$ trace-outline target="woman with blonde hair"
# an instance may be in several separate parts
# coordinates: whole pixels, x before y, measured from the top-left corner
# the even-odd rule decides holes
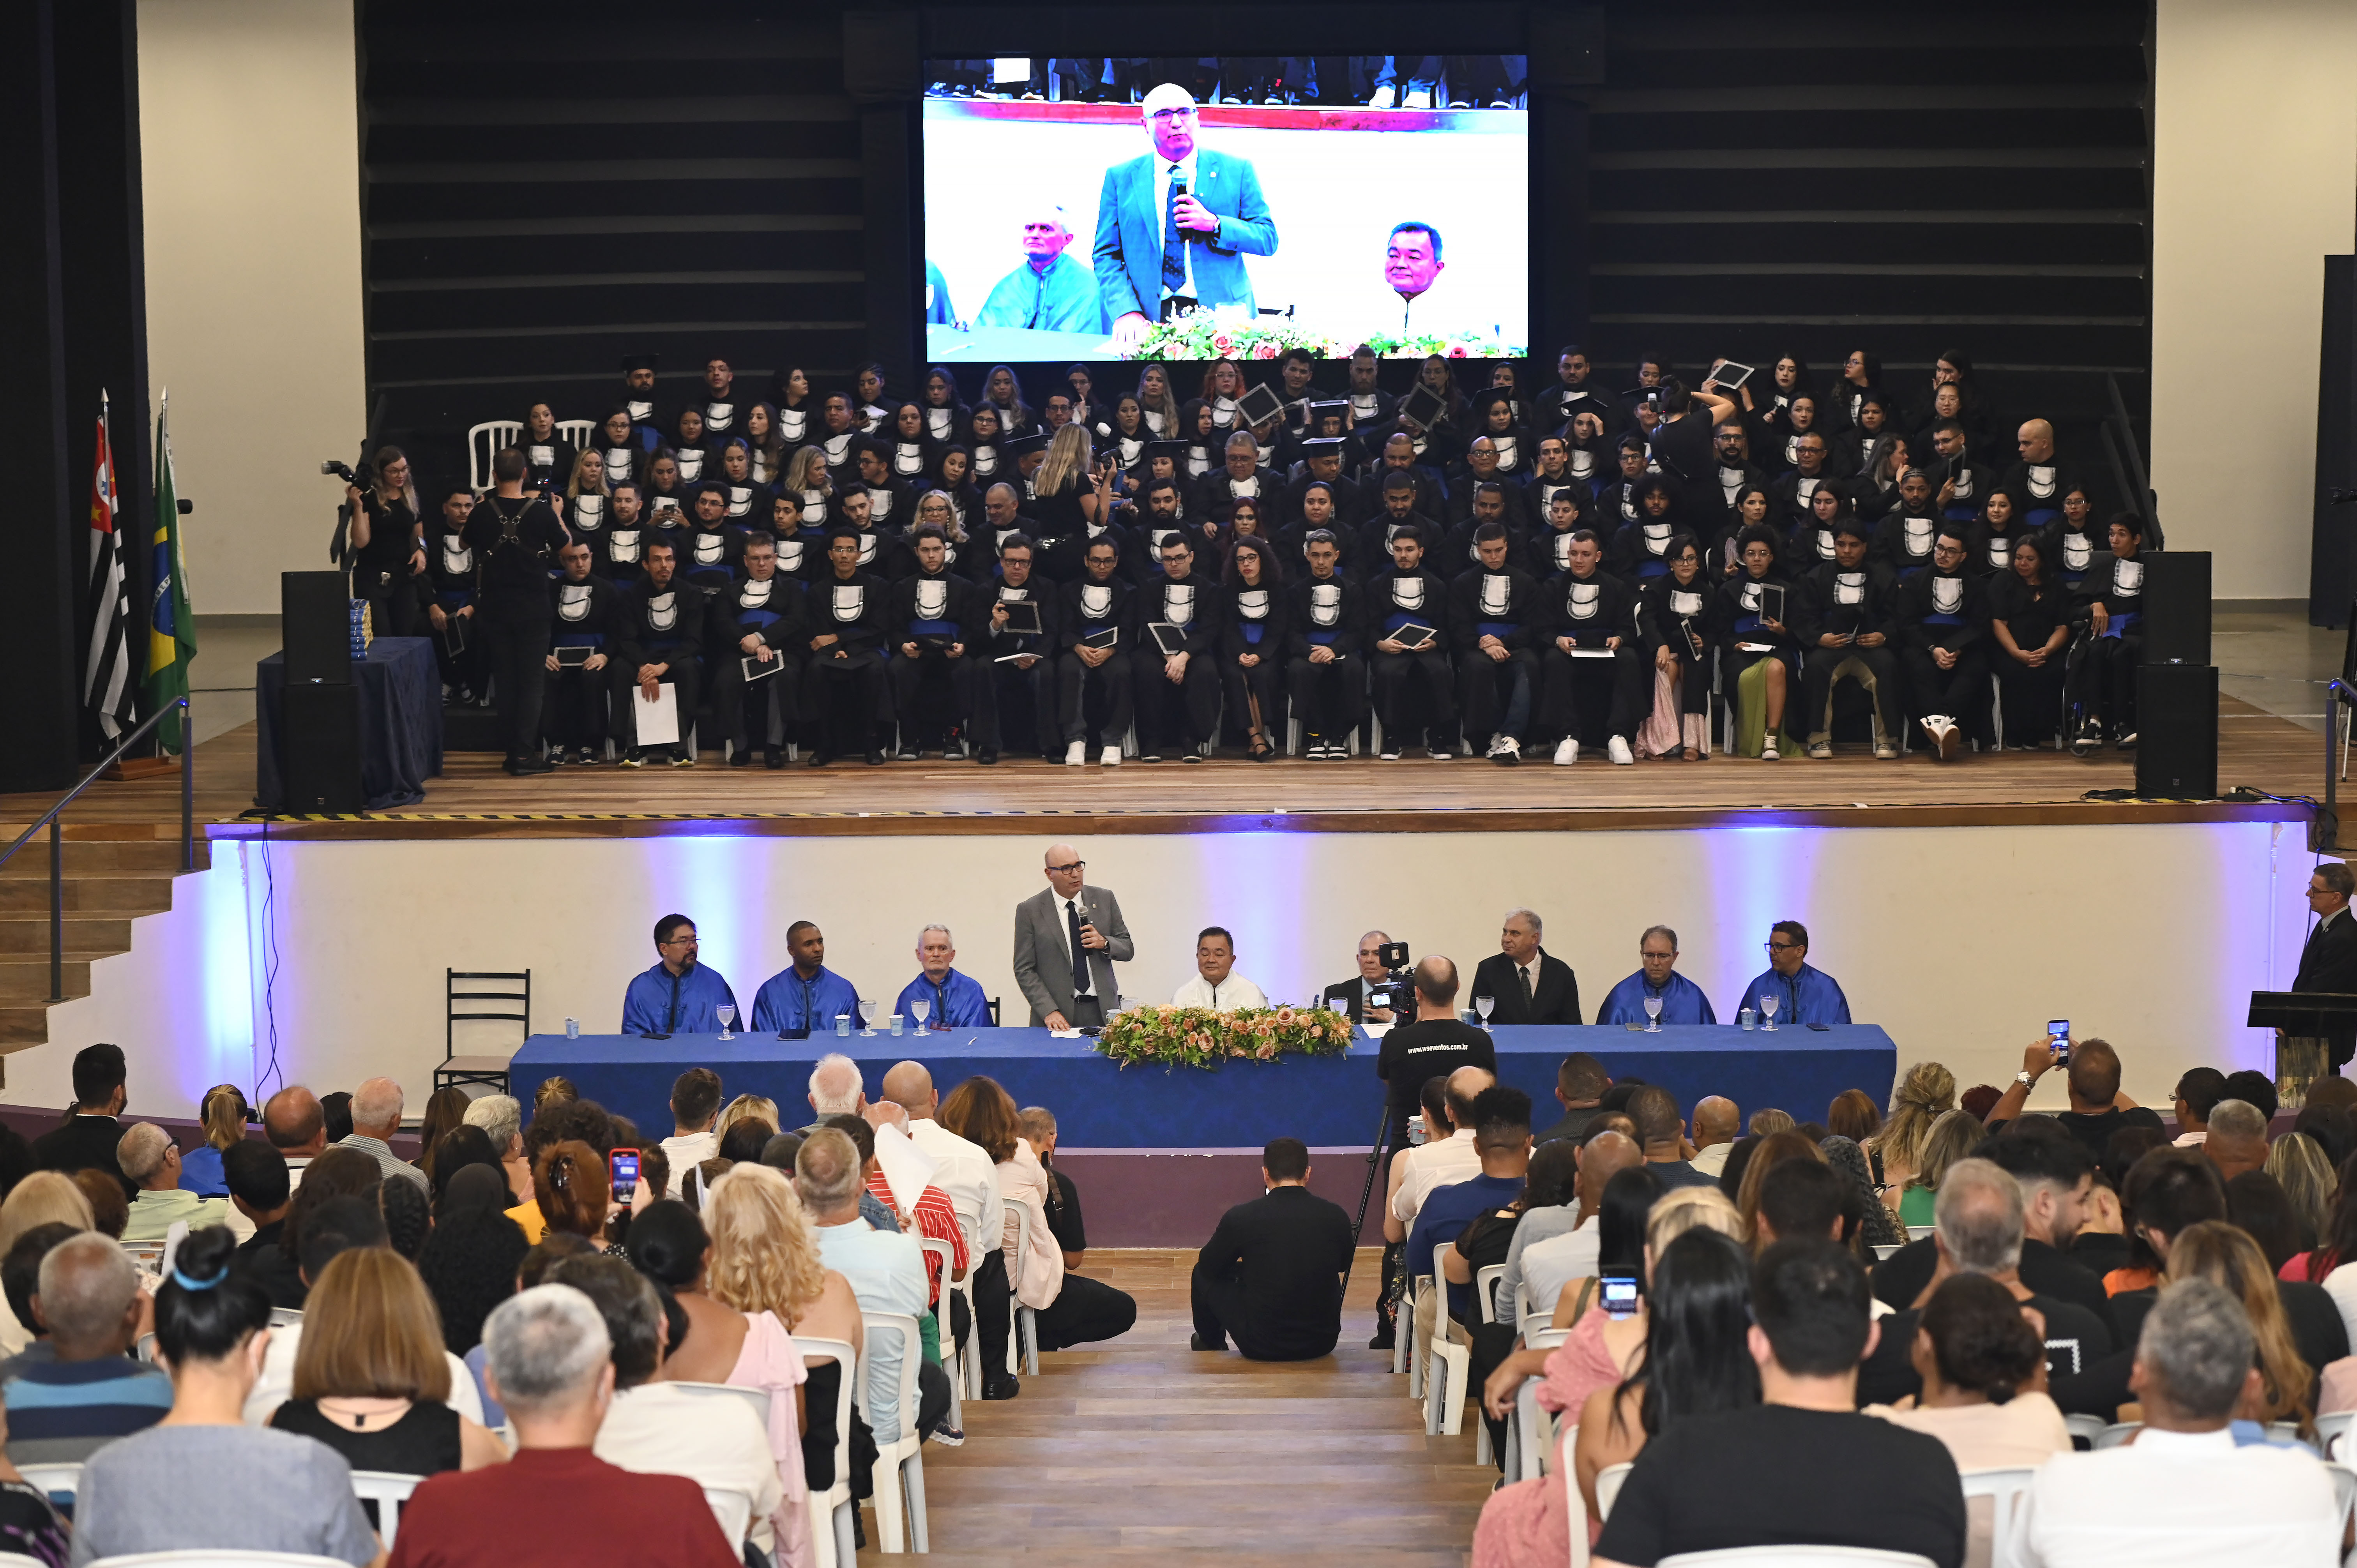
[[[1986,1134],[1984,1125],[1967,1112],[1958,1109],[1942,1112],[1932,1122],[1912,1156],[1913,1169],[1901,1182],[1894,1171],[1883,1194],[1884,1202],[1894,1208],[1902,1226],[1932,1226],[1936,1191],[1948,1168],[1967,1156]]]
[[[2192,1223],[2169,1240],[2161,1286],[2192,1278],[2205,1279],[2225,1290],[2242,1304],[2255,1333],[2257,1369],[2262,1373],[2262,1391],[2255,1405],[2237,1412],[2237,1419],[2262,1423],[2296,1422],[2303,1438],[2313,1438],[2318,1371],[2300,1352],[2275,1277],[2256,1242],[2244,1230],[2222,1219]]]
[[[2270,1145],[2264,1170],[2279,1183],[2310,1239],[2310,1245],[2329,1235],[2338,1196],[2338,1179],[2321,1144],[2304,1133],[2295,1132],[2279,1138]]]
[[[419,1476],[479,1468],[508,1460],[506,1447],[491,1434],[448,1405],[453,1381],[438,1310],[414,1267],[387,1247],[350,1247],[331,1260],[309,1290],[295,1359],[291,1396],[276,1407],[266,1424],[321,1442],[342,1455],[353,1469]]]
[[[1172,389],[1168,369],[1158,362],[1148,362],[1141,370],[1135,393],[1147,428],[1158,439],[1177,439],[1180,429],[1180,407]]]
[[[1870,1139],[1861,1139],[1875,1160],[1879,1178],[1888,1189],[1903,1189],[1922,1168],[1922,1149],[1935,1122],[1955,1105],[1956,1083],[1953,1072],[1936,1060],[1912,1064],[1892,1091],[1887,1122]]]
[[[199,1103],[199,1122],[205,1143],[183,1155],[180,1188],[206,1198],[228,1196],[222,1164],[222,1152],[244,1139],[249,1106],[241,1090],[233,1084],[220,1084],[207,1090]]]
[[[23,1177],[0,1204],[0,1258],[27,1231],[53,1222],[63,1222],[84,1231],[96,1229],[91,1203],[71,1176],[54,1171],[36,1171]],[[0,1312],[0,1357],[14,1357],[32,1343],[32,1333],[12,1311]]]
[[[774,1101],[751,1093],[742,1093],[728,1102],[720,1112],[714,1126],[716,1146],[737,1122],[750,1119],[766,1122],[773,1133],[781,1129],[779,1109]]]
[[[803,528],[815,528],[826,523],[835,497],[823,447],[814,445],[797,446],[785,465],[784,477],[778,486],[778,495],[797,507],[801,523]]]

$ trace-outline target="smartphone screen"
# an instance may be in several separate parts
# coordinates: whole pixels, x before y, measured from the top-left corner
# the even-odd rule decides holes
[[[637,1148],[615,1149],[609,1158],[609,1174],[613,1197],[617,1202],[628,1203],[634,1196],[640,1175],[640,1152]]]
[[[1609,1316],[1621,1319],[1634,1315],[1639,1305],[1638,1283],[1634,1270],[1626,1266],[1603,1269],[1600,1278],[1601,1305]]]
[[[2053,1020],[2049,1022],[2048,1030],[2050,1045],[2056,1053],[2059,1064],[2067,1065],[2069,1056],[2070,1025],[2068,1020]]]

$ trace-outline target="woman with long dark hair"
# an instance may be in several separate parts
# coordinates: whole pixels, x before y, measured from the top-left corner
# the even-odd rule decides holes
[[[1995,669],[2000,697],[2006,748],[2027,751],[2049,748],[2062,724],[2065,653],[2072,634],[2073,596],[2053,572],[2047,538],[2038,533],[2023,533],[2012,544],[2010,568],[1992,580],[1989,598]]]
[[[1707,653],[1717,636],[1712,618],[1717,598],[1704,569],[1700,542],[1691,532],[1679,532],[1664,542],[1663,575],[1647,580],[1640,591],[1639,629],[1654,672],[1652,709],[1633,742],[1639,757],[1679,755],[1690,762],[1707,758],[1709,747]]]
[[[1781,564],[1778,542],[1770,528],[1745,529],[1738,541],[1740,572],[1719,586],[1715,619],[1720,634],[1720,676],[1723,693],[1736,713],[1735,755],[1777,761],[1790,690],[1797,683],[1799,649],[1796,637],[1773,612],[1775,597],[1791,600],[1792,583]]]
[[[1275,550],[1254,536],[1245,534],[1230,542],[1223,580],[1226,596],[1220,659],[1229,713],[1245,729],[1251,759],[1265,762],[1279,755],[1272,737],[1283,734],[1285,608]]]

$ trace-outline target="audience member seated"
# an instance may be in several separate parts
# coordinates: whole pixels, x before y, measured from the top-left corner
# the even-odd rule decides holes
[[[843,1370],[833,1356],[805,1359],[791,1336],[835,1339],[857,1348],[861,1341],[860,1308],[843,1274],[824,1267],[809,1219],[787,1176],[764,1165],[731,1172],[713,1187],[709,1233],[700,1218],[677,1202],[653,1204],[632,1224],[630,1260],[665,1292],[671,1337],[664,1375],[672,1380],[724,1383],[763,1391],[770,1400],[769,1448],[788,1504],[834,1485],[836,1400]],[[801,1534],[789,1521],[783,1539],[791,1545]]]
[[[455,1387],[472,1380],[445,1348],[432,1301],[413,1266],[385,1247],[358,1246],[340,1252],[321,1271],[305,1312],[290,1396],[271,1413],[269,1426],[315,1439],[339,1453],[354,1469],[420,1476],[506,1462],[508,1451],[485,1427],[460,1415],[450,1402]]]
[[[592,1444],[597,1458],[632,1473],[684,1476],[705,1489],[738,1492],[752,1504],[748,1545],[775,1558],[780,1537],[797,1542],[808,1529],[801,1498],[787,1498],[764,1421],[738,1401],[710,1398],[662,1379],[667,1325],[655,1286],[622,1258],[585,1254],[562,1261],[549,1273],[548,1283],[577,1289],[596,1305],[608,1333],[614,1373],[614,1395]]]
[[[127,1199],[137,1187],[120,1169],[116,1155],[124,1129],[119,1120],[127,1101],[125,1059],[120,1046],[102,1043],[85,1047],[75,1055],[71,1069],[75,1102],[62,1124],[31,1142],[32,1163],[37,1169],[70,1174],[85,1169],[101,1169],[119,1179]]]
[[[261,1117],[267,1143],[285,1158],[290,1176],[290,1189],[299,1188],[305,1172],[311,1161],[326,1152],[329,1142],[327,1115],[322,1102],[307,1087],[297,1084],[285,1087],[266,1101]]]
[[[1235,958],[1232,936],[1222,927],[1206,927],[1199,935],[1195,957],[1198,974],[1178,989],[1173,997],[1173,1006],[1207,1008],[1222,1012],[1268,1007],[1268,1001],[1261,987],[1247,978],[1232,972]]]
[[[243,1140],[248,1110],[242,1092],[235,1085],[222,1084],[208,1090],[199,1103],[199,1122],[204,1144],[181,1157],[180,1185],[201,1197],[224,1197],[229,1194],[221,1165],[222,1152]]]
[[[1740,1110],[1734,1101],[1720,1096],[1708,1096],[1695,1103],[1691,1122],[1695,1153],[1688,1164],[1715,1184],[1721,1176],[1741,1128]]]
[[[1057,1122],[1052,1112],[1042,1106],[1025,1107],[1017,1117],[1022,1136],[1039,1159],[1047,1178],[1046,1201],[1048,1219],[1068,1272],[1081,1267],[1086,1251],[1085,1223],[1080,1207],[1076,1184],[1070,1175],[1057,1168],[1054,1159],[1057,1138]]]
[[[500,1306],[486,1324],[490,1385],[511,1421],[519,1451],[510,1464],[430,1477],[404,1507],[393,1563],[399,1568],[509,1568],[519,1562],[625,1562],[659,1568],[739,1568],[744,1559],[722,1532],[697,1484],[679,1475],[637,1475],[598,1458],[592,1447],[613,1400],[616,1380],[608,1332],[596,1305],[576,1288],[550,1283],[528,1289]]]
[[[863,1165],[853,1139],[839,1129],[823,1126],[806,1138],[796,1158],[795,1189],[817,1230],[820,1255],[848,1282],[864,1314],[899,1314],[920,1319],[928,1314],[927,1288],[921,1251],[911,1237],[877,1231],[861,1220],[857,1201],[864,1186]],[[904,1355],[921,1355],[922,1348],[886,1338],[878,1338],[860,1373],[866,1382],[866,1417],[881,1442],[904,1434],[899,1395]],[[917,1424],[920,1436],[929,1436],[947,1413],[952,1391],[938,1363],[920,1360]]]
[[[1637,1140],[1643,1149],[1645,1160],[1666,1187],[1715,1185],[1712,1178],[1697,1170],[1685,1159],[1684,1124],[1677,1101],[1665,1088],[1645,1084],[1629,1098],[1626,1111],[1637,1128]]]
[[[2330,1477],[2310,1452],[2238,1444],[2231,1427],[2238,1412],[2258,1400],[2264,1380],[2254,1326],[2231,1293],[2203,1279],[2169,1283],[2145,1319],[2128,1378],[2145,1421],[2134,1443],[2084,1454],[2058,1454],[2041,1466],[2017,1508],[2008,1555],[2026,1568],[2094,1568],[2132,1558],[2142,1568],[2262,1563],[2332,1563],[2339,1557],[2344,1522]]]
[[[1862,1141],[1872,1157],[1887,1201],[1895,1210],[1904,1207],[1906,1190],[1923,1169],[1924,1149],[1939,1119],[1955,1106],[1954,1075],[1942,1063],[1928,1061],[1910,1065],[1890,1095],[1889,1120]],[[1925,1182],[1919,1208],[1928,1208],[1932,1190],[1937,1183]],[[1924,1220],[1907,1220],[1903,1223],[1928,1223]]]
[[[185,1221],[191,1229],[229,1224],[232,1209],[223,1197],[203,1197],[181,1187],[182,1158],[170,1135],[154,1123],[135,1123],[123,1133],[118,1153],[118,1165],[137,1188],[122,1238],[129,1241],[162,1242],[172,1223]]]
[[[1985,1136],[1981,1119],[1960,1108],[1941,1112],[1910,1156],[1903,1186],[1895,1178],[1884,1196],[1887,1202],[1895,1197],[1897,1219],[1908,1229],[1932,1224],[1935,1194],[1947,1171],[1974,1150]]]
[[[1568,1054],[1558,1067],[1555,1097],[1564,1114],[1553,1126],[1534,1135],[1540,1144],[1557,1139],[1579,1139],[1598,1112],[1602,1096],[1612,1088],[1612,1081],[1596,1058],[1584,1051]]]
[[[1035,1311],[1038,1348],[1043,1352],[1120,1337],[1136,1323],[1136,1304],[1130,1295],[1102,1282],[1068,1271],[1045,1212],[1047,1174],[1020,1132],[1019,1112],[1011,1097],[994,1079],[976,1076],[960,1086],[943,1105],[943,1120],[994,1157],[1002,1195],[1028,1214],[1029,1251],[1017,1256],[1018,1232],[1012,1215],[1003,1219],[999,1242],[1017,1299]]]
[[[511,1095],[485,1095],[471,1101],[465,1114],[464,1123],[484,1131],[501,1164],[513,1201],[522,1202],[530,1197],[530,1166],[522,1147],[521,1105]]]
[[[2268,1150],[2267,1122],[2257,1109],[2243,1101],[2230,1099],[2220,1101],[2212,1112],[2201,1150],[2219,1171],[2222,1180],[2230,1182],[2244,1172],[2264,1170]]]
[[[2113,1046],[2100,1038],[2069,1042],[2066,1079],[2071,1109],[2051,1118],[2099,1160],[2112,1134],[2126,1126],[2161,1127],[2158,1114],[2137,1106],[2121,1091],[2121,1061]],[[2020,1114],[2034,1082],[2061,1061],[2061,1048],[2043,1039],[2025,1048],[2022,1070],[1989,1114],[1985,1124],[1994,1133]]]
[[[232,1266],[236,1239],[224,1226],[191,1230],[154,1306],[158,1362],[169,1370],[175,1397],[161,1423],[101,1448],[85,1461],[77,1493],[73,1552],[76,1564],[131,1553],[193,1549],[307,1553],[358,1565],[382,1563],[384,1556],[354,1493],[348,1462],[319,1442],[245,1423],[240,1417],[260,1371],[270,1334],[270,1303],[263,1287]]]
[[[398,1176],[425,1190],[430,1187],[425,1173],[393,1153],[389,1142],[399,1131],[404,1102],[402,1086],[388,1077],[368,1079],[354,1091],[351,1101],[352,1133],[339,1141],[339,1146],[359,1149],[374,1156],[387,1177]]]
[[[1471,1288],[1471,1274],[1461,1253],[1455,1270],[1444,1270],[1437,1252],[1455,1240],[1480,1218],[1515,1204],[1522,1197],[1531,1150],[1529,1096],[1509,1086],[1495,1085],[1482,1090],[1471,1108],[1473,1146],[1479,1161],[1479,1174],[1467,1180],[1433,1189],[1419,1208],[1408,1238],[1404,1264],[1409,1281],[1432,1275],[1436,1288],[1419,1296],[1415,1306],[1415,1346],[1420,1348],[1444,1332],[1456,1343],[1470,1344],[1469,1325],[1480,1320]]]
[[[1938,1440],[1856,1414],[1857,1368],[1876,1337],[1865,1273],[1852,1256],[1828,1241],[1795,1239],[1778,1242],[1760,1256],[1754,1271],[1748,1348],[1760,1373],[1761,1405],[1672,1427],[1643,1447],[1595,1545],[1594,1563],[1645,1568],[1679,1553],[1766,1543],[1813,1544],[1914,1552],[1944,1568],[1960,1568],[1966,1543],[1966,1517],[1954,1464]],[[1838,1488],[1823,1485],[1827,1474],[1843,1477]]]
[[[2338,1193],[2338,1160],[2326,1128],[2297,1129],[2270,1144],[2262,1174],[2278,1187],[2298,1234],[2288,1252],[2306,1251],[2329,1232]],[[2343,1114],[2332,1108],[2319,1108],[2319,1115],[2336,1117]]]
[[[70,1233],[54,1243],[40,1262],[31,1309],[45,1333],[46,1356],[37,1361],[27,1356],[11,1362],[0,1385],[0,1402],[8,1411],[5,1441],[13,1464],[81,1463],[106,1442],[151,1427],[173,1407],[171,1380],[154,1367],[128,1359],[144,1315],[137,1273],[123,1249],[105,1237],[85,1231]]]
[[[252,1228],[252,1233],[238,1248],[240,1266],[252,1272],[270,1295],[274,1307],[300,1310],[306,1293],[297,1266],[282,1246],[286,1220],[292,1208],[290,1174],[285,1158],[270,1144],[242,1139],[221,1151],[223,1175],[231,1205]]]
[[[2038,1133],[2036,1118],[2005,1136],[1985,1140],[1973,1152],[2009,1174],[2020,1187],[2024,1232],[2018,1265],[2020,1281],[2030,1292],[2083,1306],[2111,1329],[2124,1328],[2112,1311],[2106,1285],[2066,1254],[2083,1219],[2094,1179],[2093,1165],[2081,1144],[2050,1129]],[[1874,1294],[1888,1305],[1901,1310],[1917,1305],[1937,1273],[1939,1253],[1934,1237],[1908,1244],[1874,1269]]]
[[[1570,1237],[1585,1229],[1593,1241],[1593,1226],[1582,1223],[1592,1218],[1594,1198],[1601,1193],[1602,1176],[1590,1187],[1584,1184],[1585,1149],[1571,1140],[1555,1140],[1534,1146],[1525,1178],[1525,1191],[1519,1203],[1520,1219],[1513,1229],[1496,1294],[1496,1326],[1506,1327],[1509,1346],[1521,1312],[1515,1298],[1528,1279],[1525,1262],[1532,1245]],[[1550,1315],[1562,1278],[1548,1274],[1546,1293],[1531,1292],[1534,1309],[1542,1316]]]
[[[920,1237],[952,1243],[953,1272],[962,1274],[967,1265],[966,1245],[944,1194],[928,1183],[917,1188],[908,1212],[903,1212],[877,1159],[878,1108],[871,1105],[863,1107],[863,1114],[830,1114],[820,1124],[842,1133],[852,1141],[860,1164],[861,1184],[859,1201],[863,1219],[873,1207],[882,1207],[892,1219],[891,1227],[875,1227],[915,1240]],[[920,1251],[927,1284],[926,1308],[917,1315],[928,1362],[940,1363],[942,1354],[939,1335],[940,1271],[932,1255]]]
[[[119,1186],[108,1173],[91,1167],[75,1173],[71,1179],[90,1205],[93,1229],[118,1240],[123,1237],[129,1217],[130,1208]]]
[[[709,1069],[697,1067],[682,1073],[673,1086],[670,1106],[674,1121],[674,1133],[662,1142],[672,1176],[668,1190],[654,1194],[657,1198],[675,1197],[687,1171],[716,1155],[718,1140],[715,1128],[725,1091],[719,1076]]]
[[[901,1106],[909,1118],[907,1131],[920,1151],[936,1162],[936,1180],[949,1198],[965,1230],[974,1264],[974,1310],[978,1321],[985,1399],[1015,1398],[1020,1384],[1004,1369],[1010,1290],[1003,1249],[985,1244],[985,1238],[997,1235],[1005,1213],[995,1160],[981,1146],[950,1129],[939,1120],[940,1101],[930,1072],[920,1063],[904,1060],[887,1071],[880,1086],[886,1101]]]
[[[1278,1138],[1266,1144],[1261,1164],[1264,1197],[1229,1208],[1197,1258],[1190,1283],[1194,1350],[1222,1350],[1232,1336],[1241,1355],[1254,1360],[1306,1360],[1330,1355],[1340,1336],[1342,1279],[1351,1265],[1355,1240],[1349,1215],[1337,1205],[1308,1191],[1311,1168],[1307,1147],[1297,1139]]]
[[[1765,944],[1770,967],[1752,981],[1739,999],[1737,1008],[1764,1012],[1761,999],[1772,993],[1778,1000],[1776,1018],[1780,1027],[1848,1025],[1852,1021],[1845,993],[1834,978],[1806,962],[1810,941],[1805,927],[1797,920],[1776,921]]]
[[[520,1227],[505,1216],[507,1196],[502,1176],[495,1167],[476,1166],[457,1173],[446,1190],[444,1205],[417,1262],[418,1272],[436,1305],[446,1348],[466,1360],[479,1348],[482,1324],[491,1311],[515,1291],[515,1276],[529,1248]]]
[[[87,1226],[51,1221],[25,1230],[0,1258],[0,1294],[4,1294],[12,1317],[19,1326],[18,1337],[22,1349],[0,1361],[0,1384],[23,1368],[53,1363],[57,1359],[56,1349],[35,1311],[32,1302],[39,1288],[39,1269],[50,1251],[66,1240],[87,1231]]]
[[[77,1184],[69,1176],[42,1170],[24,1177],[0,1203],[0,1259],[15,1255],[19,1242],[32,1231],[54,1224],[64,1224],[78,1231],[94,1229],[93,1208]],[[12,1298],[12,1312],[0,1316],[0,1357],[13,1358],[24,1352],[34,1340],[35,1326],[29,1311],[31,1286],[27,1285],[26,1305],[18,1307]],[[30,1264],[37,1276],[38,1261]]]
[[[2178,1131],[2174,1140],[2178,1146],[2199,1146],[2206,1138],[2209,1115],[2216,1104],[2226,1098],[2225,1075],[2213,1067],[2196,1067],[2184,1072],[2172,1092]]]

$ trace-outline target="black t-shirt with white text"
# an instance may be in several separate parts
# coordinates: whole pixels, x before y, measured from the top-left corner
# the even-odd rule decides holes
[[[1387,1101],[1391,1106],[1414,1108],[1419,1104],[1422,1085],[1432,1077],[1446,1077],[1462,1067],[1472,1066],[1496,1072],[1494,1044],[1486,1031],[1455,1019],[1429,1019],[1392,1028],[1382,1042],[1378,1070],[1387,1086]]]
[[[1648,1443],[1640,1454],[1594,1549],[1594,1556],[1641,1568],[1679,1553],[1781,1544],[1854,1547],[1916,1553],[1944,1568],[1961,1568],[1968,1527],[1957,1469],[1945,1445],[1934,1438],[1868,1416],[1765,1405],[1738,1412],[1686,1419]]]

